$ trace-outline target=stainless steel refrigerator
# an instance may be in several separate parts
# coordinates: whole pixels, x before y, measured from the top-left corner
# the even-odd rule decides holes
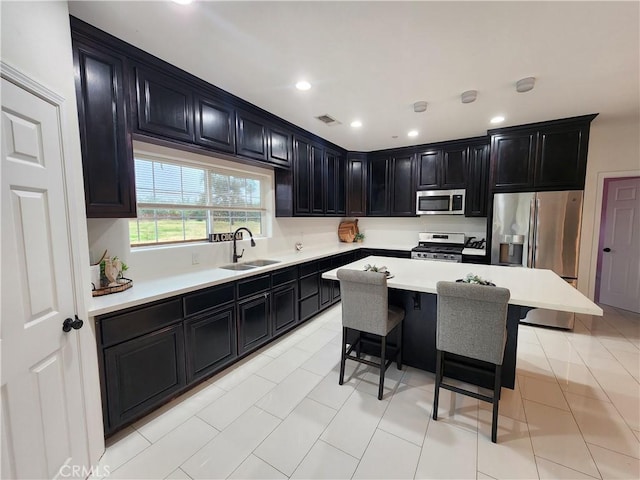
[[[550,192],[507,193],[494,195],[491,257],[492,264],[520,267],[551,269],[575,288],[577,283],[579,247],[582,215],[583,191],[556,191]],[[574,314],[543,309],[531,309],[522,322],[567,329],[572,329],[574,324]]]

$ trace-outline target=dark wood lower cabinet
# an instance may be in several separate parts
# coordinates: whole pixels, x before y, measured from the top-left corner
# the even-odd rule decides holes
[[[270,295],[267,293],[263,293],[245,300],[238,302],[238,353],[243,354],[260,346],[267,342],[271,338],[270,317]]]
[[[272,307],[272,326],[273,334],[276,335],[294,327],[297,322],[298,316],[297,299],[298,293],[297,284],[294,282],[273,290],[271,295]]]
[[[339,282],[322,279],[322,273],[349,263],[359,257],[359,250],[255,275],[241,280],[206,288],[164,300],[97,317],[96,322],[97,341],[100,353],[100,368],[105,434],[110,435],[268,342],[273,338],[299,325],[340,300]],[[380,250],[365,250],[366,255],[388,253],[393,256],[409,253]]]
[[[186,367],[187,371],[187,381],[191,382],[200,379],[233,361],[237,356],[235,309],[233,304],[224,308],[185,320],[184,324],[187,361]]]
[[[182,323],[180,323],[117,345],[104,350],[104,370],[109,422],[112,428],[133,419],[150,410],[178,391],[186,385],[184,347]]]

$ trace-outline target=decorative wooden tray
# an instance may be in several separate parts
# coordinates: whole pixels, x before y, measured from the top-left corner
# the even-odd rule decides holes
[[[93,297],[111,294],[114,293],[121,292],[130,288],[133,286],[132,280],[127,278],[122,278],[117,280],[118,284],[119,285],[101,288],[92,290],[92,295]]]

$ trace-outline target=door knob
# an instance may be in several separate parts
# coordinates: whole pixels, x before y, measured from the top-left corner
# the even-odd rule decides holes
[[[70,318],[68,318],[64,320],[62,330],[65,332],[70,332],[72,328],[73,329],[77,330],[81,328],[83,325],[83,320],[79,319],[77,315],[75,315],[75,320]]]
[[[611,252],[611,248],[607,247],[603,249],[603,252]]]

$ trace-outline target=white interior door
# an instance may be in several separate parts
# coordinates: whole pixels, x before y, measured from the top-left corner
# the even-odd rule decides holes
[[[1,142],[2,146],[1,163],[2,265],[0,342],[1,358],[2,478],[50,478],[88,475],[77,468],[88,465],[87,431],[80,372],[78,334],[74,329],[65,334],[62,329],[64,319],[74,317],[75,307],[64,177],[64,153],[62,148],[60,108],[55,102],[46,100],[2,78]]]
[[[599,301],[604,304],[640,313],[640,178],[612,180],[608,185],[604,224],[604,233],[601,269]]]

